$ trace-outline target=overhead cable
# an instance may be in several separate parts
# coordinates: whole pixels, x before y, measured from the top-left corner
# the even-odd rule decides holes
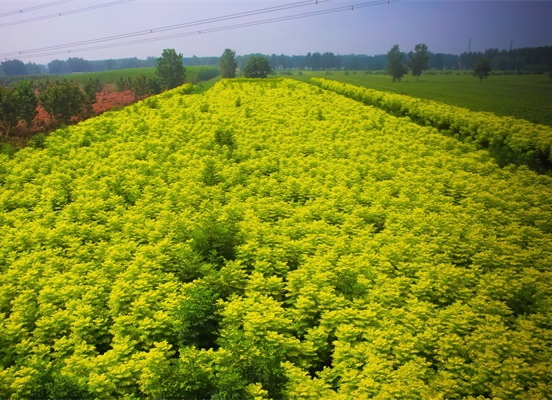
[[[118,0],[107,3],[103,3],[78,9],[62,12],[36,17],[15,21],[10,22],[0,23],[0,27],[4,27],[9,26],[16,25],[44,20],[54,18],[75,14],[94,10],[102,8],[116,5],[130,2],[136,0]]]
[[[0,57],[4,57],[30,55],[51,50],[58,50],[99,43],[119,40],[158,33],[173,30],[219,22],[269,13],[328,2],[329,0],[307,0],[293,3],[254,10],[205,19],[189,22],[144,30],[94,39],[57,45],[25,50],[0,53]]]
[[[61,54],[68,54],[102,49],[118,47],[176,38],[189,36],[193,36],[217,32],[267,24],[315,16],[347,11],[354,11],[358,9],[380,5],[393,3],[401,0],[375,0],[373,1],[360,3],[323,10],[309,12],[248,22],[237,24],[191,31],[177,34],[154,37],[111,44],[106,44],[95,46],[79,48],[73,48],[69,50],[59,50],[51,52],[27,54],[21,56],[18,58],[24,58],[44,56],[49,56]],[[318,4],[322,1],[318,0]],[[2,53],[0,56],[4,56]]]
[[[26,8],[0,14],[0,17],[4,17],[14,15],[16,15],[33,11],[58,5],[61,4],[71,2],[76,0],[59,0],[57,1],[56,1],[44,4]]]

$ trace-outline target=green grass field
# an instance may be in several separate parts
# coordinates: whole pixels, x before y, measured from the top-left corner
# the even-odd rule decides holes
[[[145,76],[150,79],[156,77],[156,68],[152,67],[150,68],[135,68],[115,70],[98,72],[80,73],[62,76],[62,78],[81,83],[86,81],[89,79],[97,79],[104,84],[116,83],[121,78],[132,78],[133,80],[141,76]]]
[[[492,75],[481,83],[469,73],[458,73],[445,74],[439,73],[422,75],[418,81],[410,75],[406,75],[401,82],[392,82],[390,75],[378,74],[367,74],[363,71],[353,72],[333,71],[328,74],[323,71],[312,72],[303,71],[301,76],[294,72],[293,78],[306,81],[313,77],[322,77],[369,88],[438,101],[476,111],[487,111],[504,116],[511,116],[527,120],[531,122],[552,126],[552,81],[547,74],[539,75]]]
[[[96,72],[79,73],[64,75],[47,75],[27,77],[26,80],[38,81],[67,80],[79,83],[83,83],[90,79],[98,80],[103,84],[112,84],[118,81],[122,78],[126,79],[130,78],[134,80],[135,79],[145,75],[147,79],[152,79],[156,77],[156,67],[152,67],[148,68],[135,68],[115,70]],[[217,67],[207,66],[186,66],[186,82],[191,82],[193,83],[203,81],[199,75],[201,71],[208,70],[213,70]],[[15,80],[12,84],[15,84]]]

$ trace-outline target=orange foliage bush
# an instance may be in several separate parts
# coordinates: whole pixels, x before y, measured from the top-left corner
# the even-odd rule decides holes
[[[114,91],[111,85],[105,85],[101,92],[96,93],[96,101],[93,107],[93,111],[96,115],[117,107],[120,107],[128,105],[132,103],[136,100],[136,96],[132,90],[127,90],[119,92]]]
[[[96,100],[92,108],[92,114],[85,117],[74,117],[71,122],[77,122],[88,117],[98,115],[115,108],[122,107],[133,103],[138,99],[132,90],[127,90],[119,92],[115,91],[113,85],[105,85],[100,92],[96,92]],[[26,136],[41,132],[48,132],[54,128],[54,120],[50,114],[45,110],[43,106],[39,104],[37,108],[37,114],[29,126],[22,122],[18,126],[15,133],[20,136]]]

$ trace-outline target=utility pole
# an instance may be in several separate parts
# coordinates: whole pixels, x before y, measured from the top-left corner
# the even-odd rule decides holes
[[[512,67],[511,58],[512,57],[513,39],[510,42],[510,44],[508,56],[508,67],[511,71]],[[515,69],[515,64],[514,66],[514,71]]]
[[[461,54],[459,61],[459,68],[461,69],[465,69],[466,67],[466,61],[470,59],[469,54],[471,50],[471,37],[468,42],[468,50],[466,54],[466,60],[464,60],[462,59]]]

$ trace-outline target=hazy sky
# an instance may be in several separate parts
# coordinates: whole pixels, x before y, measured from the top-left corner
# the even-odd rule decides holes
[[[471,51],[482,51],[488,48],[508,49],[513,40],[513,48],[552,45],[552,0],[540,1],[504,1],[428,0],[368,1],[322,0],[304,1],[214,0],[210,1],[172,0],[108,0],[96,1],[74,0],[56,1],[0,0],[0,60],[16,58],[26,62],[46,63],[57,58],[80,57],[91,60],[96,59],[159,56],[164,48],[174,48],[185,56],[218,56],[228,47],[240,54],[254,53],[299,54],[330,51],[339,54],[384,54],[396,43],[404,52],[411,51],[416,43],[426,43],[430,51],[457,54],[467,50],[471,38]],[[262,21],[326,11],[326,14],[269,23]],[[98,39],[135,33],[138,35],[129,38],[98,42]],[[192,26],[170,29],[159,33],[158,29],[187,23],[198,23]],[[273,10],[284,5],[296,5],[297,7],[259,14],[260,9]],[[8,54],[37,49],[38,53]],[[155,41],[149,40],[170,35],[176,37]],[[83,51],[79,49],[102,46],[110,47]],[[115,47],[114,45],[129,41],[138,43]],[[235,17],[217,21],[211,19],[233,15]],[[330,12],[345,6],[349,6],[346,11]],[[255,11],[254,15],[244,17],[241,13]],[[239,28],[234,25],[260,23]],[[44,49],[53,46],[61,46],[53,49]],[[89,44],[77,43],[91,40]],[[70,43],[71,47],[60,47]]]

